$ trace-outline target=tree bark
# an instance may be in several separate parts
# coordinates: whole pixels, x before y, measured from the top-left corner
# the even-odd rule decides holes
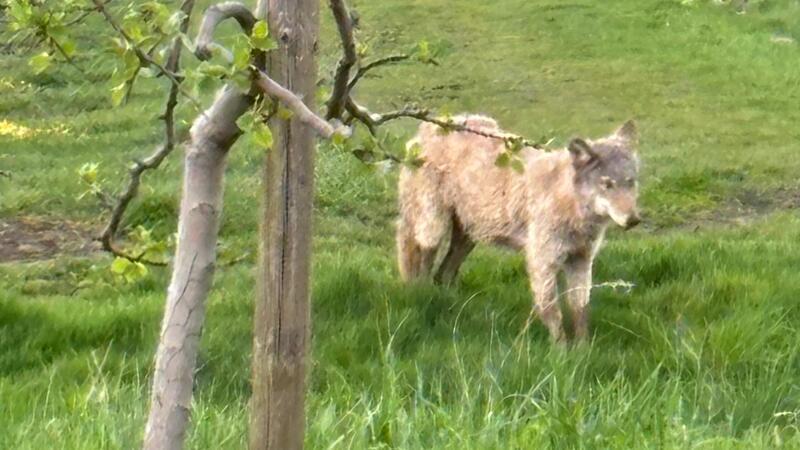
[[[310,338],[310,317],[309,284],[313,185],[314,131],[299,120],[274,118],[271,123],[275,144],[268,154],[264,179],[264,209],[261,228],[262,241],[255,313],[253,354],[253,396],[251,402],[250,450],[294,450],[303,448],[305,422],[304,405],[307,351]],[[275,81],[303,99],[309,108],[314,109],[316,70],[315,56],[318,25],[318,0],[269,0],[269,28],[280,47],[269,55],[269,75]]]
[[[212,284],[216,255],[216,246],[222,205],[223,179],[227,153],[241,132],[235,122],[251,105],[253,99],[226,87],[210,107],[195,121],[191,130],[191,143],[186,151],[183,190],[178,227],[178,240],[156,359],[149,416],[146,428],[143,448],[147,450],[177,450],[182,448],[190,411],[195,366],[205,312],[205,301]]]

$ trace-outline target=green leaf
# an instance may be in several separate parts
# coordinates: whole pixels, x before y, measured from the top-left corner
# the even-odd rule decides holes
[[[83,182],[87,184],[92,185],[96,183],[98,177],[98,173],[99,163],[85,163],[79,168],[78,173]]]
[[[142,23],[138,21],[129,21],[124,27],[128,34],[130,36],[134,43],[138,43],[142,41],[146,36],[143,30],[144,27]]]
[[[326,86],[322,85],[324,86],[319,86],[316,91],[316,101],[319,103],[325,103],[329,98],[331,94],[332,93],[330,88]]]
[[[252,130],[252,136],[254,141],[257,145],[266,149],[271,149],[273,145],[273,137],[271,131],[267,125],[262,122],[257,121],[254,125],[255,125]]]
[[[113,47],[114,52],[119,55],[123,55],[128,48],[128,44],[123,38],[119,37],[112,37],[111,39]]]
[[[51,55],[46,51],[38,54],[30,58],[29,63],[30,67],[33,69],[35,74],[39,74],[45,71],[50,66],[51,62]]]
[[[331,137],[331,141],[333,145],[340,146],[344,144],[347,140],[347,136],[341,133],[337,130]]]
[[[159,75],[159,71],[153,68],[141,68],[139,72],[139,76],[145,78],[155,78]]]
[[[254,127],[255,123],[255,116],[252,111],[248,111],[243,114],[237,119],[236,124],[239,129],[248,134]]]
[[[292,110],[286,109],[288,108],[279,107],[279,108],[276,114],[277,117],[283,120],[288,120],[292,118],[294,114]]]
[[[250,44],[252,48],[267,51],[277,48],[276,44],[269,36],[269,29],[266,21],[258,21],[253,28],[250,39]]]
[[[120,105],[126,96],[128,82],[123,82],[111,89],[111,95],[112,105],[115,107]]]
[[[196,86],[197,94],[205,94],[209,93],[213,91],[217,88],[218,84],[215,78],[209,77],[203,77],[198,80]]]
[[[153,2],[148,2],[142,5],[142,10],[148,13],[149,19],[156,29],[167,33],[168,23],[170,19],[170,11],[167,6],[159,2],[151,1]],[[180,20],[178,19],[178,24]]]
[[[149,244],[152,240],[151,233],[152,232],[145,227],[139,224],[134,230],[131,234],[131,237],[138,243]]]
[[[215,64],[211,64],[207,62],[203,62],[197,68],[198,72],[206,76],[217,78],[223,78],[229,74],[228,68],[221,65]]]
[[[406,159],[410,159],[409,160],[418,158],[421,154],[422,152],[422,148],[420,144],[418,143],[414,143],[411,147],[407,149],[406,154]]]
[[[18,0],[9,2],[9,14],[19,25],[24,26],[30,22],[33,15],[32,5],[27,1],[20,1]]]
[[[51,22],[47,24],[46,34],[49,38],[59,43],[68,40],[68,29],[64,26],[60,24]]]
[[[61,49],[68,58],[71,58],[75,53],[76,49],[76,45],[74,41],[68,40],[66,40],[60,43]]]
[[[514,159],[511,163],[511,168],[515,171],[520,174],[524,172],[524,167],[523,162],[519,159]]]
[[[418,42],[416,50],[417,58],[422,62],[426,62],[430,61],[432,57],[430,49],[430,43],[426,40],[422,40]]]
[[[432,43],[423,39],[418,42],[414,47],[411,52],[414,57],[421,62],[428,64],[438,65],[437,59],[445,54],[449,44],[445,41],[439,41]]]
[[[496,166],[506,168],[504,167],[508,167],[511,161],[511,158],[509,154],[504,152],[499,155],[496,160],[495,163]]]
[[[112,273],[119,275],[123,275],[128,269],[131,263],[128,259],[117,257],[112,263],[110,269]]]
[[[135,75],[140,67],[140,61],[138,57],[133,49],[127,49],[123,55],[124,70],[120,74],[125,81],[132,79]]]
[[[252,48],[264,51],[268,51],[277,48],[277,44],[271,39],[269,37],[265,38],[251,38],[250,42],[252,47]]]
[[[146,266],[139,262],[133,262],[125,258],[117,257],[112,263],[110,269],[112,273],[123,278],[126,282],[131,283],[136,281],[144,277],[148,274],[148,270]]]
[[[244,70],[248,68],[250,64],[250,48],[246,45],[241,44],[237,42],[237,44],[232,48],[233,56],[233,64],[236,70]]]
[[[251,79],[250,75],[246,72],[239,71],[229,78],[233,85],[237,87],[241,92],[246,93],[250,90],[251,84]]]
[[[139,262],[134,262],[129,265],[124,275],[127,282],[131,283],[136,281],[147,276],[148,272],[147,267],[143,264]]]
[[[369,55],[368,54],[370,49],[367,43],[357,42],[356,45],[356,50],[357,54],[360,58],[364,58]]]
[[[156,260],[164,259],[166,253],[168,249],[168,244],[164,241],[160,241],[149,245],[144,253],[144,257],[151,261]]]
[[[254,25],[251,34],[252,38],[265,38],[269,36],[269,26],[267,22],[263,20],[258,20]]]

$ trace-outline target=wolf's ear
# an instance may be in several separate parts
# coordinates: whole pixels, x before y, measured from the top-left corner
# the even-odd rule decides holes
[[[636,142],[638,139],[638,134],[636,125],[633,120],[628,120],[617,130],[615,134],[619,137],[627,141],[632,142]]]
[[[596,159],[597,155],[592,148],[591,145],[581,138],[573,138],[569,144],[568,149],[572,157],[573,164],[576,168],[580,168],[584,167]]]

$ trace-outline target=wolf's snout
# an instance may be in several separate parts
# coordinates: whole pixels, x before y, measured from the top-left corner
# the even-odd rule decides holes
[[[628,230],[638,225],[641,221],[641,217],[637,214],[632,214],[634,215],[629,216],[625,224],[624,229]]]

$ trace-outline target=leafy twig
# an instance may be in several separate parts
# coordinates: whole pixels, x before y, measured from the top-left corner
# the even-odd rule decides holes
[[[98,12],[100,12],[109,24],[130,46],[139,60],[142,66],[149,67],[151,66],[156,68],[160,74],[167,77],[173,85],[178,87],[178,92],[192,102],[195,107],[202,110],[202,106],[199,101],[181,87],[181,81],[175,71],[173,71],[157,62],[138,46],[134,39],[121,27],[105,7],[106,3],[100,0],[93,0]],[[188,29],[188,23],[185,18],[181,25],[182,30]],[[193,8],[194,1],[187,0],[183,4],[191,3]],[[187,28],[183,27],[185,23]]]
[[[180,81],[175,80],[171,85],[167,98],[164,112],[161,117],[164,121],[165,140],[149,157],[141,161],[136,161],[130,170],[130,178],[125,190],[118,198],[109,221],[99,239],[104,249],[116,256],[125,258],[134,262],[140,262],[152,265],[167,265],[161,262],[145,260],[143,255],[130,255],[115,244],[114,239],[118,230],[125,212],[129,204],[138,193],[142,175],[145,171],[158,168],[166,157],[171,153],[175,146],[176,137],[174,112],[178,102],[178,97],[180,90]],[[174,73],[180,70],[180,60],[182,49],[182,43],[179,37],[173,39],[171,50],[164,69],[164,73]],[[185,33],[188,29],[190,17],[194,6],[194,0],[185,0],[180,8],[185,15],[180,27],[181,33]]]

